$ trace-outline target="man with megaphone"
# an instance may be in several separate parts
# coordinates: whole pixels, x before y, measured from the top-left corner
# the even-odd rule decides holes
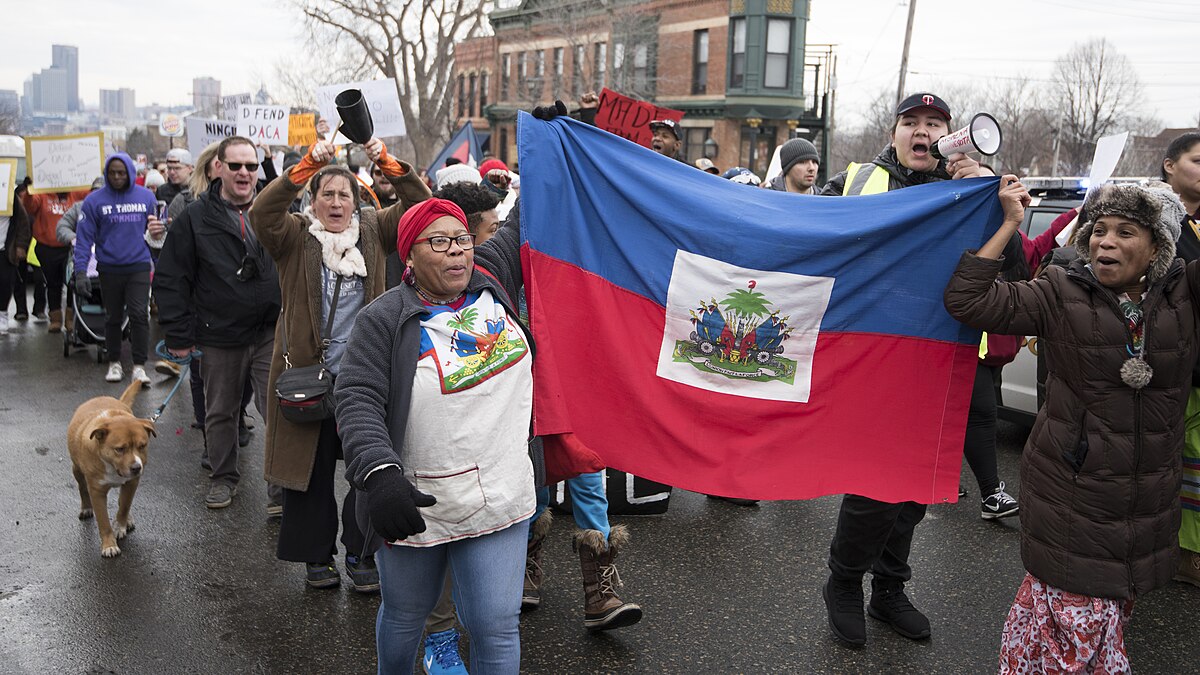
[[[868,570],[872,572],[872,594],[868,608],[871,616],[889,624],[895,631],[911,639],[922,639],[930,636],[930,622],[912,605],[902,589],[911,576],[908,559],[915,526],[925,517],[926,505],[914,502],[888,503],[857,495],[844,495],[828,561],[831,573],[823,592],[828,611],[830,628],[837,638],[854,646],[866,643],[862,580]],[[871,163],[853,163],[827,183],[819,194],[837,196],[874,194],[937,181],[993,175],[975,160],[960,152],[937,152],[939,139],[955,140],[963,133],[971,140],[976,121],[961,132],[950,133],[951,112],[946,102],[935,94],[924,92],[911,95],[897,105],[890,143]],[[954,146],[993,154],[999,147],[999,128],[987,131],[995,139],[994,147]]]

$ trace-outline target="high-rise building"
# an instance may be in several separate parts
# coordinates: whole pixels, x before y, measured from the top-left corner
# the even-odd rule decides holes
[[[210,110],[214,110],[220,105],[221,93],[221,82],[211,77],[198,77],[193,79],[193,87],[192,91],[193,101],[193,106],[197,111]]]
[[[78,47],[66,45],[52,45],[52,67],[63,69],[66,74],[66,89],[65,96],[67,104],[66,112],[77,112],[82,109],[79,94],[79,66]]]
[[[68,110],[67,73],[66,69],[50,67],[34,74],[26,81],[24,86],[26,102],[25,111],[30,114],[40,113],[59,114],[66,114]]]
[[[100,112],[102,116],[111,119],[132,120],[136,117],[135,94],[134,89],[122,88],[118,90],[100,89]]]

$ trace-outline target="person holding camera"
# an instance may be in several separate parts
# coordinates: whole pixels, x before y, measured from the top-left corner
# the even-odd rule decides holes
[[[172,222],[152,281],[167,349],[176,358],[184,358],[197,349],[202,352],[201,371],[204,383],[206,442],[211,482],[204,504],[212,510],[229,506],[239,484],[238,455],[238,426],[244,385],[248,376],[253,384],[255,403],[264,419],[267,408],[265,401],[276,323],[281,311],[281,297],[276,267],[257,235],[248,214],[255,198],[259,163],[253,142],[237,136],[224,139],[218,147],[215,175],[208,188]],[[279,487],[270,486],[272,504],[281,500]]]
[[[364,147],[378,174],[375,182],[393,188],[397,201],[385,209],[360,208],[360,186],[353,173],[342,166],[328,164],[337,150],[331,141],[317,141],[307,156],[264,189],[251,210],[250,219],[277,268],[285,303],[277,331],[268,388],[277,397],[267,411],[265,473],[270,481],[283,487],[283,512],[277,547],[278,559],[304,563],[306,584],[314,588],[337,588],[341,579],[334,561],[340,516],[335,492],[336,466],[343,453],[335,417],[296,412],[278,398],[287,394],[280,377],[321,363],[325,375],[335,378],[357,313],[385,290],[385,257],[394,249],[400,217],[411,206],[431,196],[412,167],[391,157],[381,140],[371,138]],[[355,521],[356,492],[352,489],[344,499],[340,515],[346,571],[355,592],[376,592],[380,586],[373,556],[364,554],[365,537]],[[302,213],[289,213],[289,208],[307,183],[311,202]]]

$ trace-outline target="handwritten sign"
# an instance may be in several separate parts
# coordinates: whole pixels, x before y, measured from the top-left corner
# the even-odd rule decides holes
[[[289,117],[287,145],[310,145],[316,142],[317,136],[315,125],[315,116],[312,114],[294,114]]]
[[[93,133],[63,136],[29,137],[25,139],[27,168],[33,182],[28,191],[32,194],[51,193],[89,189],[93,180],[103,172],[104,152],[104,142],[103,133]]]
[[[226,120],[237,121],[238,112],[241,105],[248,105],[253,103],[253,98],[251,94],[247,93],[242,93],[222,97],[221,100],[223,116]]]
[[[636,100],[604,88],[601,93],[595,122],[598,127],[646,147],[650,147],[653,134],[648,125],[651,121],[667,119],[678,121],[685,115],[682,111],[657,106],[651,103]]]
[[[249,105],[241,105],[239,109],[237,128],[237,135],[247,137],[256,143],[277,144],[282,145],[287,143],[288,139],[289,113],[287,106]]]
[[[17,171],[17,159],[0,159],[0,217],[11,216],[13,212],[14,183]]]
[[[164,113],[160,119],[159,127],[160,135],[173,138],[182,137],[185,132],[182,116],[172,113]]]
[[[187,130],[188,147],[193,158],[197,158],[204,149],[214,142],[236,135],[237,129],[236,122],[227,121],[218,119],[190,116],[185,118]]]
[[[359,89],[367,103],[370,110],[374,127],[374,136],[381,138],[407,135],[403,114],[393,78],[386,79],[320,86],[316,91],[317,106],[322,118],[328,121],[331,129],[337,129],[340,118],[334,101],[339,93],[347,89]],[[351,142],[342,135],[338,133],[333,143],[341,145]]]

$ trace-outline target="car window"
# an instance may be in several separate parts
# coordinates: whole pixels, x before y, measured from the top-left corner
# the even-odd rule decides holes
[[[1026,233],[1029,238],[1033,239],[1040,235],[1050,228],[1053,221],[1067,209],[1053,210],[1041,208],[1042,209],[1031,209],[1027,218],[1028,226]]]

